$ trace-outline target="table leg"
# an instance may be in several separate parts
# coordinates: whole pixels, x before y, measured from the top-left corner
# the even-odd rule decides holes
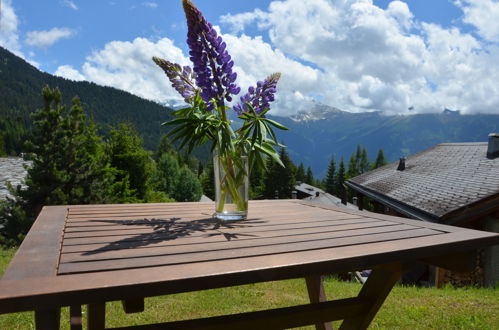
[[[138,299],[124,300],[122,301],[122,305],[124,310],[126,314],[133,313],[144,312],[144,298],[140,298]]]
[[[327,299],[324,289],[322,276],[313,276],[305,278],[309,297],[311,303],[316,303],[323,302],[327,301]],[[333,330],[330,322],[325,323],[321,323],[315,324],[316,330]]]
[[[87,325],[89,330],[101,330],[105,329],[105,303],[95,303],[93,304],[89,304],[87,305],[88,313]]]
[[[374,318],[380,308],[393,287],[399,279],[402,273],[402,268],[397,265],[392,265],[388,267],[378,268],[373,270],[365,284],[363,286],[358,296],[364,298],[369,298],[370,304],[366,311],[363,315],[345,319],[341,324],[340,329],[366,329]]]
[[[35,310],[35,325],[37,330],[45,330],[60,329],[60,309],[52,309],[50,310]]]
[[[71,306],[70,307],[70,329],[73,330],[82,330],[82,312],[81,305],[73,305]]]

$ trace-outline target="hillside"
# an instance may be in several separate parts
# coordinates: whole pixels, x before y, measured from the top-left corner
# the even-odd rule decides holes
[[[389,161],[394,161],[400,157],[415,153],[444,142],[465,142],[486,141],[490,132],[499,132],[499,114],[495,115],[480,114],[472,115],[461,115],[457,112],[447,111],[437,114],[418,114],[407,116],[386,116],[378,112],[364,113],[350,113],[334,109],[321,115],[312,116],[280,117],[274,118],[291,129],[281,133],[280,138],[288,146],[288,150],[293,160],[298,163],[303,161],[306,166],[311,166],[317,176],[321,177],[325,175],[329,161],[333,154],[338,162],[343,155],[346,162],[359,143],[368,149],[370,159],[374,159],[379,148],[384,149],[385,155]]]
[[[144,139],[146,148],[155,150],[161,135],[167,130],[159,124],[170,119],[171,109],[120,90],[114,88],[101,86],[88,82],[76,82],[42,72],[28,63],[1,47],[0,48],[0,104],[0,129],[11,126],[19,127],[18,123],[29,123],[29,114],[42,106],[41,88],[46,85],[59,88],[63,95],[65,104],[69,104],[74,95],[80,98],[86,112],[97,122],[102,133],[106,133],[110,127],[120,122],[129,122],[133,123]]]
[[[316,176],[323,178],[332,154],[339,160],[343,156],[346,162],[358,144],[365,146],[369,153],[369,157],[373,160],[379,148],[384,149],[386,157],[391,161],[444,142],[463,142],[486,141],[488,133],[499,132],[499,115],[462,115],[458,112],[447,110],[438,114],[418,114],[407,116],[387,116],[377,112],[363,113],[350,113],[318,103],[311,111],[292,117],[278,117],[277,120],[289,127],[290,131],[278,132],[279,139],[285,143],[294,162],[298,164],[302,162],[307,166],[311,166]],[[5,127],[21,134],[22,126],[29,121],[29,113],[42,106],[41,90],[43,86],[58,87],[62,92],[68,105],[73,96],[78,95],[81,99],[85,109],[98,124],[102,133],[106,133],[111,126],[124,121],[133,123],[144,139],[146,147],[151,150],[155,149],[161,136],[166,130],[159,124],[170,119],[171,108],[137,97],[127,92],[86,82],[77,82],[58,77],[42,72],[6,50],[0,47],[0,127],[0,136]],[[209,151],[207,147],[194,153],[198,158],[206,160]]]

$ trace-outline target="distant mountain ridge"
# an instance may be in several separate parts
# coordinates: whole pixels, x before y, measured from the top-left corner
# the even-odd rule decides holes
[[[331,156],[335,156],[337,163],[343,155],[347,166],[351,153],[355,151],[357,144],[361,144],[367,148],[370,159],[374,159],[378,150],[382,147],[388,160],[393,161],[402,156],[406,156],[445,142],[468,142],[487,141],[489,133],[499,132],[499,114],[485,114],[463,115],[456,111],[446,109],[441,113],[428,114],[396,115],[387,116],[379,112],[352,113],[318,104],[310,113],[303,113],[290,117],[275,117],[275,119],[287,126],[289,131],[280,132],[280,138],[288,147],[288,151],[295,162],[302,162],[307,166],[311,166],[317,176],[321,177],[325,175]]]
[[[291,117],[276,117],[278,121],[289,127],[290,131],[277,131],[278,137],[286,145],[294,162],[298,164],[302,162],[307,166],[311,166],[316,176],[323,177],[333,154],[337,161],[343,156],[346,162],[359,143],[366,147],[372,160],[379,148],[384,149],[386,157],[392,161],[399,157],[415,153],[443,142],[467,142],[486,141],[488,133],[499,132],[499,114],[462,115],[457,111],[447,109],[438,114],[418,114],[402,116],[388,116],[379,112],[351,113],[316,102],[310,111],[299,113]],[[124,121],[133,123],[143,138],[148,149],[154,150],[159,142],[161,136],[167,129],[160,124],[171,119],[171,108],[141,98],[124,91],[87,82],[77,82],[54,76],[40,71],[20,58],[0,47],[0,114],[0,118],[20,118],[27,121],[30,113],[42,106],[41,90],[43,86],[58,87],[63,94],[67,105],[76,94],[80,97],[85,110],[91,115],[105,133],[111,126]],[[207,160],[207,147],[195,156]]]
[[[306,122],[311,121],[322,120],[330,118],[333,116],[346,113],[348,113],[337,108],[329,106],[319,103],[314,103],[314,106],[308,111],[302,111],[290,117],[293,121],[298,122]]]

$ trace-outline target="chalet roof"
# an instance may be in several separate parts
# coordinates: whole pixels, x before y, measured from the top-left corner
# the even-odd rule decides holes
[[[424,220],[425,215],[435,220],[455,211],[499,194],[499,158],[487,159],[487,143],[444,143],[408,157],[405,161],[405,169],[401,171],[397,170],[398,161],[350,179],[347,183],[352,188],[362,192],[367,192],[370,197],[380,197],[406,207],[409,212],[413,210],[422,216],[415,216]]]
[[[345,207],[354,210],[358,210],[357,206],[348,202],[346,205],[341,202],[341,199],[335,196],[325,192],[323,192],[316,196],[312,196],[304,198],[303,200],[305,200],[313,202],[331,206]]]
[[[294,189],[303,193],[307,194],[311,196],[316,196],[318,192],[320,194],[326,193],[321,189],[305,183],[300,183],[296,185],[295,185]]]

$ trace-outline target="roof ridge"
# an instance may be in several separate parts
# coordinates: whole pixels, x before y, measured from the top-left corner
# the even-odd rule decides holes
[[[441,143],[436,146],[455,145],[486,145],[489,143],[487,142],[444,142],[446,143]]]

